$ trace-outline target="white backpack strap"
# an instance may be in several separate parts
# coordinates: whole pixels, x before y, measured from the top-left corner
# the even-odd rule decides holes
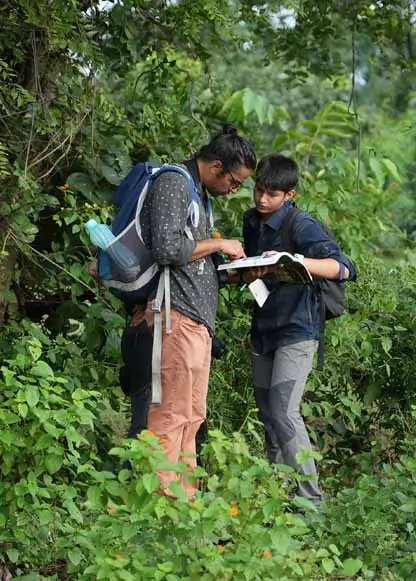
[[[161,404],[162,400],[161,371],[162,341],[163,332],[162,313],[162,308],[164,292],[165,290],[164,277],[161,275],[159,279],[156,296],[152,303],[152,309],[154,313],[153,345],[152,356],[152,393],[151,404]]]
[[[212,203],[209,197],[207,199],[207,211],[209,223],[211,230],[213,230],[214,226],[214,219],[213,212]]]
[[[169,266],[165,266],[163,271],[164,285],[165,304],[166,324],[166,331],[167,335],[171,335],[171,306],[170,283],[170,270]]]
[[[132,292],[138,290],[142,288],[152,280],[156,275],[159,269],[158,263],[154,263],[145,271],[134,281],[127,283],[111,279],[102,279],[101,283],[105,286],[116,289],[123,292]]]
[[[200,213],[200,211],[199,205],[195,200],[191,200],[191,201],[188,206],[187,223],[192,225],[196,229],[199,223]]]
[[[162,357],[163,322],[162,315],[162,310],[163,302],[165,299],[166,328],[167,335],[171,333],[171,312],[170,289],[170,271],[169,266],[165,266],[159,280],[156,296],[152,304],[152,309],[154,313],[154,330],[152,360],[152,395],[151,404],[162,404],[162,398],[161,367]]]

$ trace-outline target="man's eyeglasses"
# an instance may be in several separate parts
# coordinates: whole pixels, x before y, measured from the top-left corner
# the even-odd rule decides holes
[[[237,179],[236,179],[232,173],[233,172],[228,172],[228,173],[230,176],[232,181],[231,182],[231,189],[234,190],[239,190],[243,184]]]

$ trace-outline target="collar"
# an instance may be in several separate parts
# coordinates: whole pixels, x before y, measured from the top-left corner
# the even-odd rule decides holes
[[[196,157],[190,159],[183,162],[183,164],[186,168],[190,174],[194,181],[200,196],[205,192],[205,188],[203,188],[201,181],[199,169]]]
[[[277,231],[279,230],[286,215],[289,209],[294,206],[294,202],[288,200],[284,202],[281,208],[274,213],[267,221],[261,223],[260,215],[255,208],[252,208],[252,212],[250,216],[250,221],[252,225],[258,228],[261,225],[267,226]]]

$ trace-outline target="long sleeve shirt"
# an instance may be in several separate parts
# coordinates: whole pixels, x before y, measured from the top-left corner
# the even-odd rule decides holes
[[[254,351],[260,354],[266,354],[281,346],[308,340],[318,340],[320,330],[320,312],[317,293],[312,285],[303,285],[279,282],[271,279],[264,279],[271,293],[262,308],[255,306],[252,319],[251,338]],[[355,280],[356,272],[353,263],[344,255],[336,242],[330,238],[316,219],[301,211],[295,218],[292,225],[293,239],[293,251],[306,257],[317,259],[332,258],[346,266],[350,272],[350,280]],[[281,225],[292,203],[286,203],[266,221],[262,222],[255,208],[248,209],[244,216],[243,234],[246,256],[257,256],[268,250],[285,251],[289,250],[282,247]]]
[[[190,197],[188,184],[185,177],[175,172],[165,172],[155,179],[144,203],[141,218],[141,223],[144,242],[152,250],[155,261],[162,266],[169,265],[171,282],[171,306],[193,320],[204,324],[212,334],[214,333],[218,296],[218,282],[216,269],[211,256],[190,262],[198,240],[212,238],[211,230],[204,200],[206,195],[201,186],[196,162],[192,160],[185,163],[193,178],[199,194],[199,220],[196,228],[190,226],[188,218],[188,208]],[[192,237],[187,232],[187,226],[191,229]]]

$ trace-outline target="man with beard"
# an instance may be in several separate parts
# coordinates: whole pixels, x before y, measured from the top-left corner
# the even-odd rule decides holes
[[[212,238],[209,196],[222,197],[236,192],[256,167],[256,156],[246,139],[238,134],[235,127],[226,124],[221,133],[200,149],[194,157],[183,164],[192,177],[199,195],[199,218],[197,227],[190,226],[188,221],[189,187],[186,178],[176,172],[166,171],[155,179],[143,206],[141,221],[143,240],[153,253],[154,259],[160,266],[170,266],[171,331],[168,335],[164,324],[161,365],[162,403],[149,405],[148,428],[160,438],[167,458],[174,464],[183,459],[189,466],[190,478],[182,477],[180,482],[188,497],[194,496],[196,486],[192,473],[195,466],[195,436],[206,415],[206,404],[210,367],[212,338],[214,331],[218,297],[218,279],[214,255],[221,253],[234,260],[246,256],[240,241]],[[165,494],[172,496],[168,485],[179,478],[173,471],[160,470],[158,474]],[[154,313],[150,299],[145,312],[145,321],[151,330],[154,325]]]

